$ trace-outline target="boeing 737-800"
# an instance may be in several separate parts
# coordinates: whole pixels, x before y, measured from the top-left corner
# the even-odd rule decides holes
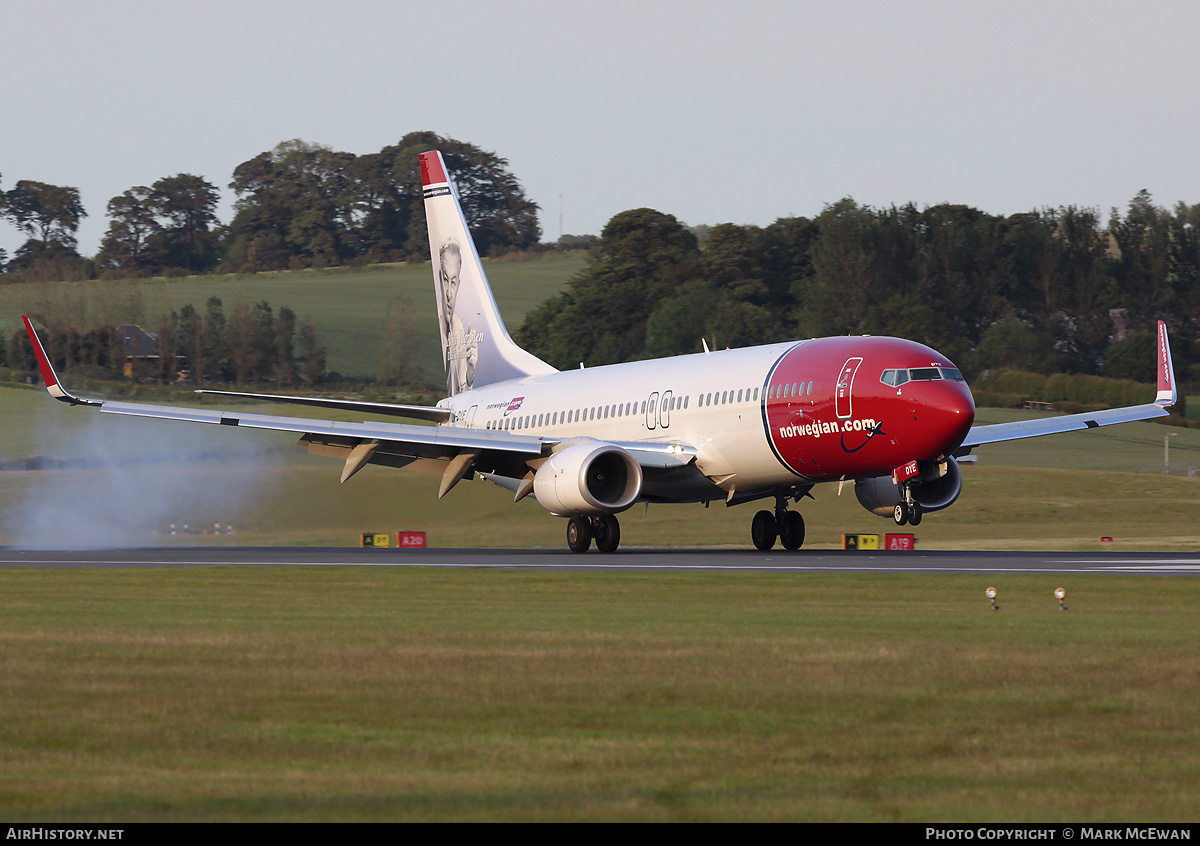
[[[433,470],[441,474],[440,497],[464,478],[479,476],[511,492],[516,502],[531,494],[549,513],[567,518],[567,543],[574,552],[616,550],[621,537],[617,514],[638,503],[743,503],[774,500],[774,508],[753,515],[751,537],[757,549],[801,547],[806,529],[800,513],[789,508],[821,482],[852,482],[861,505],[904,526],[955,502],[963,486],[957,458],[984,444],[1161,417],[1177,399],[1165,324],[1158,326],[1158,393],[1152,404],[1014,423],[976,426],[973,396],[955,364],[926,345],[891,337],[828,337],[560,372],[516,345],[505,328],[440,152],[421,155],[421,168],[448,397],[432,407],[213,391],[207,393],[344,409],[435,422],[436,426],[375,422],[347,423],[78,398],[62,386],[28,318],[24,318],[47,389],[56,399],[110,413],[299,433],[308,452],[343,459],[342,482],[368,464]]]

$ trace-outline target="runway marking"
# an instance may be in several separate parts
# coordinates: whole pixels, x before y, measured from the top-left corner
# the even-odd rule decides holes
[[[1143,565],[1111,566],[1099,567],[1096,569],[1105,570],[1144,571],[1172,571],[1193,572],[1200,571],[1200,564],[1176,564],[1174,565]]]
[[[669,570],[700,571],[718,570],[739,571],[789,571],[800,572],[833,570],[837,572],[851,573],[859,571],[883,572],[976,573],[1053,573],[1070,574],[1090,571],[1077,569],[1045,568],[945,566],[941,567],[921,566],[897,566],[889,567],[858,565],[818,564],[808,565],[763,563],[735,565],[703,564],[650,564],[530,563],[438,563],[414,562],[306,562],[286,565],[296,566],[426,567],[460,569],[505,569],[628,570],[664,571]]]
[[[1143,565],[1147,566],[1166,565],[1185,565],[1195,567],[1200,567],[1200,559],[1194,556],[1189,558],[1165,559],[1161,558],[1149,559],[1083,559],[1069,560],[1065,563],[1080,564],[1092,564],[1109,566],[1114,565]]]

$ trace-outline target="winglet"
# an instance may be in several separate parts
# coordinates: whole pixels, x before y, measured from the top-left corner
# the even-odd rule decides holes
[[[1155,404],[1165,408],[1174,405],[1177,400],[1177,390],[1169,346],[1166,323],[1160,320],[1158,324],[1157,363],[1157,392]]]
[[[47,390],[55,399],[74,405],[78,404],[89,405],[102,405],[102,403],[77,397],[65,389],[61,384],[56,374],[39,337],[33,327],[30,320],[26,315],[22,316],[38,365],[39,369]]]

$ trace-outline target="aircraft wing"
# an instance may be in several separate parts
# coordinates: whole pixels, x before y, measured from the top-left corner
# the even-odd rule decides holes
[[[1169,415],[1167,409],[1177,401],[1177,392],[1165,322],[1159,320],[1157,351],[1158,389],[1155,401],[1147,404],[1071,415],[973,427],[962,445],[963,449],[993,443],[1096,428],[1121,423],[1152,419]]]
[[[449,422],[455,417],[451,410],[444,408],[415,405],[377,403],[314,397],[301,397],[272,394],[211,390],[195,390],[197,394],[243,398],[268,402],[285,403],[331,408],[423,420],[439,423]]]
[[[307,446],[310,453],[344,459],[343,482],[368,463],[400,467],[424,460],[438,461],[430,466],[443,473],[442,496],[473,468],[520,478],[528,472],[527,462],[547,456],[560,444],[560,439],[519,434],[509,431],[443,425],[433,426],[380,422],[347,422],[243,413],[236,410],[202,409],[85,398],[75,395],[62,385],[29,318],[22,316],[45,384],[49,394],[66,404],[92,406],[107,414],[202,423],[301,434],[299,444]],[[307,404],[376,413],[421,416],[421,411],[430,412],[425,418],[444,423],[453,415],[446,409],[409,406],[384,406],[380,404],[333,400],[308,402],[306,398],[203,390],[199,393]],[[686,465],[694,456],[694,449],[675,444],[638,442],[618,445],[629,450],[637,462],[653,472]]]
[[[519,463],[542,456],[555,441],[512,433],[453,426],[429,426],[380,422],[347,422],[240,413],[236,410],[210,410],[83,398],[72,393],[62,385],[29,318],[22,316],[48,393],[67,404],[97,407],[102,413],[212,424],[301,434],[300,443],[308,446],[310,452],[346,459],[342,482],[368,463],[404,466],[420,459],[439,459],[454,466],[456,475],[448,484],[447,490],[470,469],[474,459],[486,452],[499,453]],[[335,407],[374,411],[370,403],[340,403],[332,401],[320,404]]]

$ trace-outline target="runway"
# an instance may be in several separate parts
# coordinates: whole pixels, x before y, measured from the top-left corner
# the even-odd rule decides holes
[[[0,568],[121,568],[249,566],[347,566],[533,570],[576,572],[690,572],[809,573],[826,572],[974,574],[985,575],[1014,573],[1200,576],[1200,553],[962,552],[864,552],[819,550],[792,552],[774,551],[679,549],[624,549],[608,556],[593,552],[579,556],[560,550],[506,550],[438,549],[421,550],[318,548],[171,548],[84,550],[36,550],[0,549]]]

